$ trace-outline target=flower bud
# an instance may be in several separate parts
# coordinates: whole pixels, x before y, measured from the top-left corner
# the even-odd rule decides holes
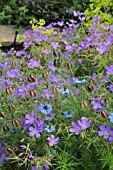
[[[8,87],[6,90],[6,94],[9,95],[10,95],[14,92],[13,91],[12,87]]]
[[[89,85],[88,87],[87,85],[87,89],[90,93],[91,92],[94,90],[94,86],[93,85]]]
[[[66,64],[66,65],[68,69],[72,69],[73,67],[73,63],[71,62],[69,63]]]
[[[106,99],[104,100],[106,104],[109,103],[110,103],[110,98],[106,97],[108,98],[104,98]]]
[[[0,78],[2,75],[2,70],[0,70]]]
[[[54,87],[53,92],[56,96],[60,91],[61,90],[57,87]]]
[[[107,111],[105,110],[101,112],[101,114],[103,118],[107,118],[109,115]]]
[[[85,108],[87,108],[87,102],[85,101],[81,103],[81,107],[84,109]]]
[[[0,112],[0,118],[3,118],[3,120],[5,116],[5,112]]]
[[[42,73],[42,77],[45,78],[47,78],[49,74],[47,73],[49,72],[44,72],[46,73]]]
[[[37,95],[37,93],[35,89],[34,89],[30,91],[30,96],[35,98]]]
[[[57,67],[61,66],[62,60],[60,59],[55,59],[53,64],[54,64],[55,67]]]
[[[28,77],[28,81],[32,83],[36,81],[36,76],[33,74],[32,74]]]
[[[14,61],[12,61],[11,65],[12,67],[16,67],[16,62]]]
[[[14,152],[14,148],[11,146],[10,145],[7,149],[7,152],[11,154]]]
[[[13,120],[12,124],[14,127],[18,127],[20,124],[20,120]]]
[[[8,126],[3,126],[3,131],[8,132],[10,129]]]
[[[10,105],[9,108],[11,111],[15,111],[16,109],[17,108],[13,105]]]

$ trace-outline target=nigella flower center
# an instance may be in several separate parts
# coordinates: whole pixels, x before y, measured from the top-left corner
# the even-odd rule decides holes
[[[47,106],[45,104],[44,109],[47,110]]]

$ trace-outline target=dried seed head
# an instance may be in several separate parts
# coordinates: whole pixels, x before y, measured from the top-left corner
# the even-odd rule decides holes
[[[81,103],[81,107],[84,109],[85,108],[87,108],[87,102],[85,101]]]
[[[8,87],[6,90],[6,94],[9,95],[10,95],[14,92],[12,88],[13,87]]]
[[[89,85],[88,87],[87,85],[87,90],[90,92],[94,91],[94,86],[93,85]]]
[[[0,112],[0,118],[3,118],[3,120],[5,116],[5,112]]]
[[[69,63],[66,64],[66,65],[68,69],[72,69],[73,67],[73,63],[71,62]]]
[[[5,126],[3,126],[3,131],[8,132],[10,129],[7,125]]]
[[[12,154],[14,152],[14,148],[12,146],[8,146],[7,151],[8,153]]]
[[[18,127],[20,124],[20,120],[16,119],[18,120],[13,120],[12,124],[14,127]]]
[[[2,70],[0,70],[0,78],[2,75]]]
[[[11,65],[12,67],[16,67],[16,62],[14,61],[12,61]]]
[[[34,89],[30,91],[30,96],[35,98],[37,95],[37,93],[35,89]]]
[[[36,81],[36,76],[33,74],[32,74],[28,77],[28,81],[32,83]]]
[[[10,105],[9,108],[11,111],[15,111],[16,109],[17,108],[13,105]]]
[[[49,75],[48,72],[44,72],[46,73],[42,73],[42,77],[44,78],[48,78]]]
[[[104,118],[108,118],[109,115],[107,111],[105,110],[101,112],[102,117]]]
[[[54,87],[53,92],[55,95],[59,94],[60,90],[58,87]]]

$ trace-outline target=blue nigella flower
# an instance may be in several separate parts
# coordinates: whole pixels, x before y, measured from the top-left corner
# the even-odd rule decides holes
[[[76,77],[75,83],[78,84],[82,84],[86,83],[86,80],[85,79],[81,80],[80,80],[77,78]]]
[[[55,131],[55,130],[54,126],[50,126],[48,124],[44,130],[48,133],[56,132]]]
[[[63,88],[61,89],[60,90],[61,94],[66,97],[67,97],[71,94],[70,93],[69,89],[65,89]]]
[[[113,113],[110,113],[109,118],[112,123],[113,123]]]
[[[65,113],[64,111],[64,117],[67,118],[72,118],[72,116],[74,113],[72,110],[70,115],[67,110]]]
[[[49,104],[40,104],[39,108],[38,106],[39,111],[43,114],[47,114],[46,115],[52,112],[52,106]]]

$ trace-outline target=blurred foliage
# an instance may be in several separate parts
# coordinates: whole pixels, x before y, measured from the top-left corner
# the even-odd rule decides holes
[[[85,15],[87,19],[87,25],[88,27],[92,25],[91,19],[94,17],[99,16],[100,16],[101,20],[101,23],[104,24],[109,25],[113,24],[113,20],[112,16],[113,12],[112,14],[113,8],[113,1],[111,0],[104,1],[102,0],[89,0],[90,2],[89,6],[88,7],[85,11]]]

